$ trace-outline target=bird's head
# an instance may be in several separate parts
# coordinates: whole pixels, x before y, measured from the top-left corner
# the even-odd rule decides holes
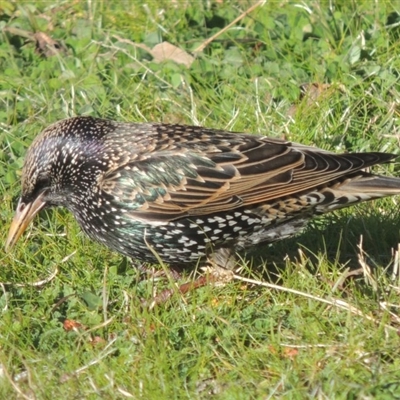
[[[6,250],[10,249],[17,241],[39,211],[49,206],[69,206],[74,195],[81,193],[92,184],[97,172],[104,162],[97,157],[101,149],[102,144],[101,139],[104,135],[104,127],[100,122],[106,123],[109,121],[96,120],[89,117],[82,117],[65,120],[57,123],[44,130],[33,142],[27,151],[22,172],[22,188],[15,215],[11,225],[6,243]],[[97,130],[90,129],[94,124]]]

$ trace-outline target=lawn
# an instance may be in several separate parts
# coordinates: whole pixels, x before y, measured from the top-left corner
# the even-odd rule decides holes
[[[70,214],[61,208],[41,213],[11,253],[0,250],[0,398],[47,399],[293,399],[400,399],[400,253],[399,198],[390,198],[346,209],[313,220],[303,234],[270,246],[261,247],[244,257],[238,278],[223,286],[208,286],[183,295],[175,294],[168,302],[149,309],[142,304],[164,289],[175,287],[172,281],[140,273],[132,262],[85,237]],[[381,151],[399,154],[400,4],[396,1],[218,1],[31,1],[1,0],[0,7],[0,188],[3,199],[0,210],[1,236],[4,244],[19,194],[21,170],[26,149],[37,134],[52,122],[72,116],[87,115],[134,122],[155,121],[190,124],[278,137],[338,152]],[[399,161],[373,169],[377,172],[400,177]],[[193,279],[190,270],[179,279],[179,284]],[[156,265],[147,267],[150,271],[163,269]]]

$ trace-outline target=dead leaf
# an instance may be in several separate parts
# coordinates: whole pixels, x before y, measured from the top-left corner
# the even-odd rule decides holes
[[[295,348],[284,348],[283,350],[283,354],[284,358],[294,359],[298,354],[299,352],[299,350]]]
[[[98,336],[95,336],[90,339],[90,344],[93,346],[103,346],[107,344],[107,343],[102,337]]]
[[[168,42],[164,41],[164,42],[157,44],[150,52],[156,62],[161,62],[165,60],[171,60],[179,64],[182,64],[189,68],[195,59],[192,56],[182,49]]]
[[[35,42],[36,48],[36,52],[44,57],[48,57],[53,56],[62,52],[66,52],[66,48],[59,42],[51,38],[50,36],[43,32],[37,32],[35,33],[18,28],[9,26],[7,26],[2,30],[14,36],[19,36],[27,39],[30,41]]]
[[[66,51],[65,47],[57,41],[53,39],[44,32],[37,32],[33,35],[36,45],[36,52],[41,55],[48,57],[53,56]]]
[[[74,320],[66,319],[63,324],[63,326],[64,330],[69,331],[76,330],[80,328],[83,328],[83,325],[80,323]]]
[[[153,47],[153,50],[144,44],[140,43],[136,43],[128,39],[122,38],[117,35],[112,35],[121,43],[126,43],[137,48],[139,48],[149,53],[153,57],[155,62],[161,62],[165,60],[171,60],[177,63],[185,65],[186,67],[190,67],[193,62],[195,58],[182,49],[168,42],[164,42],[160,43]]]

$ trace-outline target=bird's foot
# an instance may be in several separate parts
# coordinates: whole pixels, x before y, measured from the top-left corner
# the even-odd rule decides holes
[[[232,252],[228,249],[219,249],[213,253],[213,254],[207,261],[206,265],[200,269],[206,273],[193,281],[185,283],[173,289],[167,289],[154,296],[150,302],[146,301],[142,302],[142,306],[152,308],[155,306],[166,302],[176,293],[185,294],[195,289],[211,284],[218,286],[222,286],[230,282],[234,276],[235,260]]]
[[[152,267],[147,264],[143,264],[138,265],[134,265],[139,271],[141,274],[146,275],[145,279],[154,279],[152,280],[159,278],[171,277],[173,280],[177,280],[181,278],[181,274],[182,270],[183,269],[170,267],[167,273],[164,269],[162,270],[156,270]]]
[[[190,282],[185,283],[175,288],[171,289],[166,289],[161,292],[153,297],[150,302],[146,300],[142,301],[142,306],[147,307],[151,309],[155,306],[165,303],[176,293],[185,294],[191,291],[200,287],[206,286],[209,282],[208,276],[201,276],[195,280]]]
[[[202,269],[205,272],[212,278],[212,281],[215,286],[220,286],[224,285],[232,280],[234,275],[234,270],[236,266],[236,261],[234,256],[232,252],[229,248],[222,248],[217,250],[208,258],[207,263]]]

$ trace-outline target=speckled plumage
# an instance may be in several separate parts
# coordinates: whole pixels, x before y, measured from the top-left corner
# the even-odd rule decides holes
[[[22,195],[18,206],[16,219],[29,219],[45,206],[64,206],[71,211],[84,231],[92,238],[127,256],[145,261],[156,261],[155,252],[166,262],[172,265],[193,264],[219,254],[219,264],[227,264],[232,252],[288,237],[300,231],[312,216],[363,201],[400,193],[400,179],[373,175],[363,171],[367,167],[392,160],[395,155],[379,153],[337,154],[277,139],[189,126],[148,123],[120,123],[88,117],[78,117],[61,121],[49,127],[36,138],[27,153],[22,176]],[[8,244],[14,244],[26,226],[15,234],[10,233]],[[41,200],[32,211],[25,211],[39,196]]]

